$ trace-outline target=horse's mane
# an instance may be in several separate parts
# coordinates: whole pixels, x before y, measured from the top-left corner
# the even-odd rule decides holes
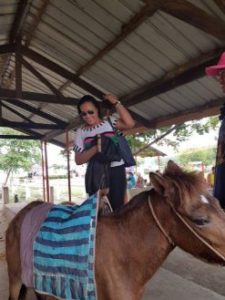
[[[176,172],[171,172],[169,169],[169,172],[166,168],[165,171],[163,175],[176,185],[179,188],[177,189],[187,190],[190,192],[194,191],[192,190],[197,190],[200,192],[202,192],[206,190],[206,182],[204,178],[203,174],[193,171],[190,172],[181,170],[181,169]]]
[[[123,206],[117,211],[113,212],[113,213],[114,216],[118,216],[123,214],[129,211],[131,211],[138,208],[138,206],[142,204],[146,199],[148,194],[150,193],[150,190],[145,190],[147,191],[143,191],[133,197],[128,203]]]
[[[190,193],[197,190],[197,191],[202,192],[206,189],[206,183],[203,176],[200,174],[196,172],[190,172],[181,170],[176,172],[172,172],[167,169],[164,172],[161,176],[165,177],[165,179],[169,180],[178,190],[179,193],[183,191],[184,192],[188,191]],[[143,191],[133,197],[127,204],[122,207],[117,211],[112,213],[112,215],[117,216],[121,215],[129,211],[135,210],[146,200],[148,196],[151,192],[155,191],[154,187],[151,188],[153,189],[146,189],[146,191]]]

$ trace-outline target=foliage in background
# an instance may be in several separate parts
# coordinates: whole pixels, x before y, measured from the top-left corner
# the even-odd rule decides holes
[[[216,151],[216,149],[214,148],[209,148],[205,149],[188,149],[188,151],[184,151],[183,153],[178,156],[179,161],[183,166],[187,166],[189,162],[201,162],[205,165],[207,166],[211,166],[215,165]]]
[[[160,146],[165,145],[172,146],[175,150],[180,143],[185,141],[189,139],[194,133],[201,135],[203,135],[210,132],[210,130],[214,130],[218,127],[219,120],[217,116],[214,116],[209,118],[205,118],[199,121],[193,121],[178,125],[175,130],[166,137],[162,139],[152,146]],[[128,135],[127,138],[128,141],[133,153],[134,153],[141,148],[145,146],[161,136],[162,135],[169,131],[172,126],[164,127],[165,128],[151,130],[146,132],[134,135]]]
[[[6,177],[5,182],[6,185],[9,177],[10,173],[16,173],[20,169],[25,171],[29,171],[32,166],[36,163],[40,164],[41,156],[40,146],[40,142],[35,140],[30,140],[8,139],[0,139],[0,170],[3,170],[7,173]],[[13,134],[14,135],[19,133],[12,129],[4,128],[0,128],[0,135],[9,135]]]

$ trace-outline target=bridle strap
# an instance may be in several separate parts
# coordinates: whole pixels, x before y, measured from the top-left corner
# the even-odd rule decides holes
[[[180,213],[177,212],[173,206],[169,203],[169,204],[171,208],[175,214],[190,231],[206,246],[214,253],[219,257],[225,262],[225,257],[212,246],[196,232],[180,214]],[[176,245],[167,233],[161,224],[155,213],[155,212],[153,208],[150,196],[148,198],[148,202],[151,213],[157,225],[169,242],[171,244],[174,246]]]
[[[173,241],[167,233],[160,222],[156,215],[153,207],[152,204],[152,203],[149,195],[148,200],[149,208],[153,217],[154,220],[161,231],[166,238],[172,246],[176,246],[175,245]]]
[[[170,206],[175,214],[192,233],[205,245],[219,257],[225,262],[225,257],[212,246],[196,232],[188,223],[180,214],[180,213],[176,211],[174,207],[170,204]]]

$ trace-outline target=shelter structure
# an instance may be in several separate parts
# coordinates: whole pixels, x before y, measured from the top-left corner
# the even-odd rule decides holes
[[[111,92],[117,95],[130,110],[136,121],[137,127],[154,128],[177,123],[218,113],[220,107],[224,100],[224,96],[214,80],[205,76],[204,70],[206,66],[216,63],[220,55],[225,50],[225,6],[223,0],[200,0],[196,1],[180,0],[165,1],[157,0],[119,0],[113,1],[51,0],[0,0],[0,73],[1,125],[16,128],[34,137],[60,145],[66,145],[65,132],[70,131],[69,140],[73,140],[76,127],[81,123],[76,110],[77,99],[86,94],[91,94],[101,101],[104,93]]]
[[[144,148],[143,151],[139,151],[138,156],[143,157],[157,157],[158,170],[160,170],[160,157],[166,157],[164,156],[168,155],[163,152],[159,150],[152,146],[147,147],[149,148]]]
[[[80,124],[80,119],[76,109],[77,99],[86,94],[91,94],[101,102],[103,94],[110,92],[118,96],[123,104],[128,107],[136,122],[136,131],[157,128],[217,114],[224,101],[224,96],[216,81],[205,75],[205,67],[215,64],[225,49],[225,4],[223,0],[114,0],[86,0],[0,0],[0,126],[14,128],[26,134],[23,138],[39,139],[44,143],[50,142],[64,147],[74,140],[76,129]],[[0,138],[9,138],[7,135]]]

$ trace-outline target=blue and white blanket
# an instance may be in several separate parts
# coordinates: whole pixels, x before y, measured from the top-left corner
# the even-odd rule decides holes
[[[49,211],[46,219],[42,224],[34,242],[33,249],[33,283],[36,290],[44,293],[53,295],[60,299],[81,300],[93,300],[97,299],[94,272],[94,252],[97,216],[97,198],[94,194],[80,206],[75,206],[53,205]]]

